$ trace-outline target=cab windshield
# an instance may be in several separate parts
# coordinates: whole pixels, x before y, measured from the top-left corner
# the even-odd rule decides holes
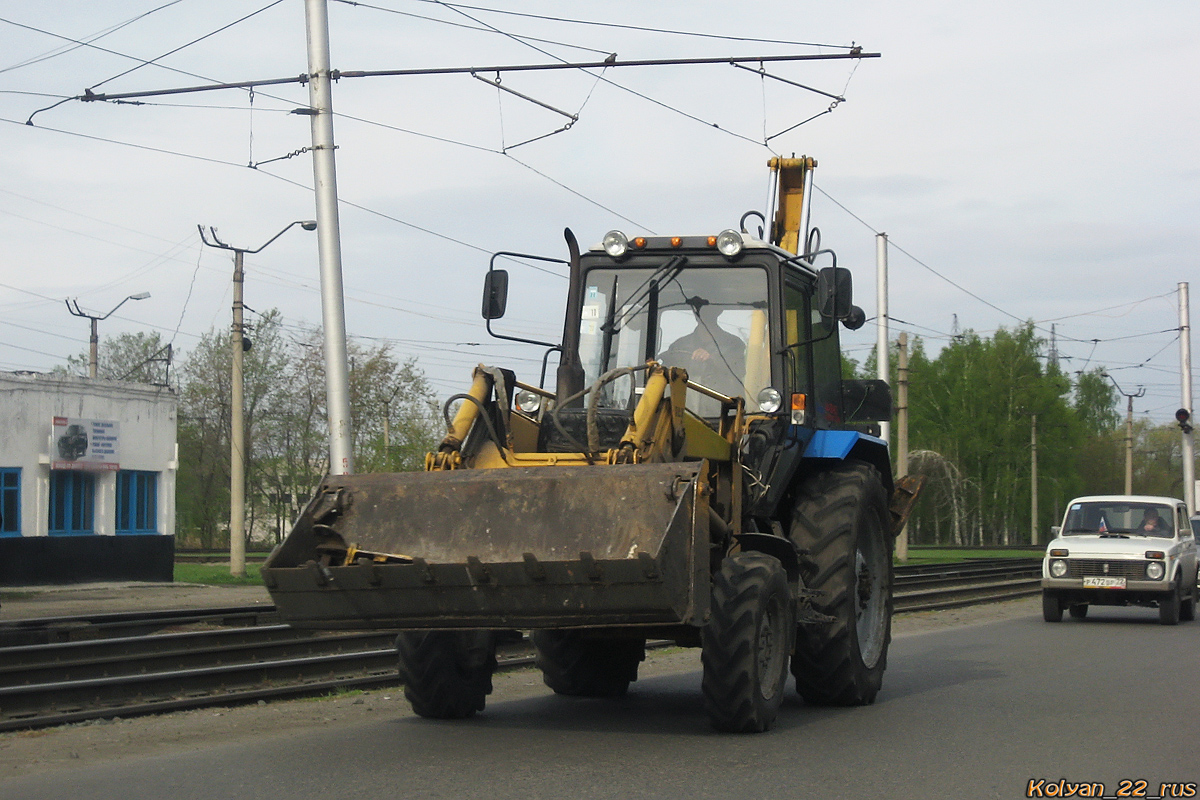
[[[596,268],[585,273],[581,326],[580,353],[588,385],[606,372],[619,367],[640,365],[651,359],[686,369],[692,381],[729,396],[744,396],[748,411],[757,411],[756,396],[769,382],[769,338],[767,326],[767,273],[760,268],[688,267],[683,257],[676,256],[651,265],[616,269]],[[633,408],[644,384],[644,372],[613,381],[604,387],[598,404],[611,408]],[[720,412],[719,402],[696,392],[688,392],[687,407],[699,416],[714,417]]]
[[[1173,522],[1174,510],[1168,505],[1144,502],[1093,502],[1074,503],[1069,509],[1063,531],[1064,535],[1096,534],[1114,536],[1149,536],[1172,538],[1175,534]]]

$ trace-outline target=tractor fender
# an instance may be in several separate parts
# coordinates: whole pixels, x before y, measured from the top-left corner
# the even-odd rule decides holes
[[[894,486],[891,466],[887,443],[882,439],[858,431],[848,430],[816,430],[805,447],[802,459],[830,459],[841,461],[848,459],[862,461],[870,464],[878,470],[888,496],[892,494]]]
[[[735,536],[743,551],[754,551],[775,557],[780,561],[786,572],[789,582],[795,582],[800,576],[800,559],[795,545],[788,539],[778,536],[769,534],[752,532],[746,532]]]

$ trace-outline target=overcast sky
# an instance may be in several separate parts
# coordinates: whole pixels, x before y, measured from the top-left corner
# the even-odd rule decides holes
[[[506,74],[502,84],[579,118],[569,130],[520,145],[562,127],[567,118],[467,75],[344,79],[334,88],[348,332],[365,343],[391,342],[398,357],[415,356],[442,396],[464,389],[475,362],[504,363],[534,381],[541,352],[488,339],[479,316],[481,282],[490,252],[505,249],[564,257],[564,226],[588,246],[613,227],[632,233],[717,233],[766,203],[771,154],[809,154],[819,160],[813,221],[855,276],[857,302],[875,315],[875,230],[891,236],[891,332],[922,336],[934,351],[957,329],[985,333],[1032,318],[1047,338],[1053,322],[1065,370],[1106,366],[1126,391],[1147,388],[1134,409],[1164,423],[1180,403],[1177,284],[1198,276],[1200,189],[1200,6],[1194,2],[756,2],[551,2],[478,0],[454,7],[426,0],[374,0],[356,5],[333,0],[330,10],[333,67],[344,71],[594,60],[842,52],[854,42],[880,59],[770,64],[768,73],[847,98],[836,109],[763,144],[764,139],[829,108],[829,98],[727,65]],[[161,98],[145,105],[69,102],[29,115],[86,89],[110,93],[293,76],[307,72],[303,0],[137,0],[8,2],[0,13],[0,370],[46,370],[87,349],[88,321],[69,316],[64,298],[102,315],[131,293],[152,292],[101,323],[101,335],[155,330],[186,352],[203,332],[230,324],[230,254],[202,246],[196,225],[214,226],[229,244],[256,248],[293,220],[314,217],[311,157],[293,154],[311,142],[307,117],[287,113],[308,103],[305,87],[288,85]],[[277,307],[292,327],[320,322],[316,236],[296,228],[247,261],[246,304],[258,312]],[[514,266],[507,331],[557,339],[561,332],[565,279]],[[843,343],[861,361],[876,340],[870,323]],[[484,11],[484,7],[563,21]]]

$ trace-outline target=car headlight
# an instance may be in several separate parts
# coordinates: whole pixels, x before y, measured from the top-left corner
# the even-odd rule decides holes
[[[782,397],[779,391],[772,387],[766,387],[759,392],[756,399],[760,410],[766,413],[773,413],[779,410],[782,404]]]
[[[1066,561],[1059,559],[1060,560],[1055,560],[1050,563],[1050,573],[1053,578],[1062,578],[1067,575],[1068,569]]]
[[[1164,563],[1156,561],[1151,561],[1146,566],[1146,577],[1150,580],[1161,580],[1165,573]]]
[[[522,390],[517,393],[515,398],[518,408],[522,411],[529,414],[533,414],[540,408],[541,402],[541,397],[532,391],[526,390]]]

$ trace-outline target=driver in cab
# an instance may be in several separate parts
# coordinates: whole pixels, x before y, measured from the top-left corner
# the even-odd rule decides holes
[[[686,368],[690,380],[729,395],[740,395],[745,366],[746,344],[740,337],[721,328],[717,322],[722,310],[701,297],[688,298],[697,322],[695,330],[672,343],[659,357],[661,364]]]

